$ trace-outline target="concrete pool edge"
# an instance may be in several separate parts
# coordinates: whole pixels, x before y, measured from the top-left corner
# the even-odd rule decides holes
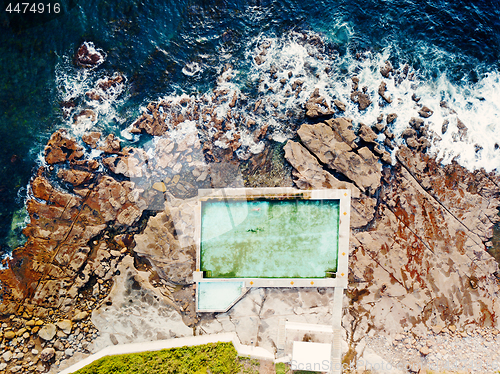
[[[299,190],[291,187],[270,187],[268,188],[244,188],[200,189],[198,193],[198,202],[195,213],[196,269],[193,273],[193,281],[197,284],[204,282],[245,282],[241,294],[231,305],[222,309],[199,309],[199,297],[198,286],[195,294],[197,312],[226,312],[244,296],[249,289],[263,287],[290,288],[306,288],[331,287],[345,289],[347,285],[350,227],[350,205],[351,191],[346,189]],[[201,249],[201,227],[202,221],[201,202],[213,199],[234,199],[251,200],[260,198],[275,199],[283,199],[298,198],[306,200],[339,200],[339,225],[337,263],[337,271],[334,278],[204,278],[203,273],[200,269]]]

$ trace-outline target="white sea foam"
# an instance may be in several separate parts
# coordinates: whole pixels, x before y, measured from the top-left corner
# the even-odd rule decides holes
[[[201,65],[196,62],[190,62],[185,65],[182,70],[183,74],[184,74],[187,76],[193,76],[202,70]]]
[[[128,98],[123,96],[127,83],[127,79],[124,75],[121,83],[116,82],[108,86],[104,85],[107,81],[117,78],[118,74],[109,75],[104,72],[92,69],[75,68],[70,58],[66,56],[56,67],[56,80],[58,91],[58,101],[62,103],[64,116],[61,125],[67,129],[74,136],[80,137],[88,131],[100,131],[115,132],[117,126],[125,122],[127,118],[121,118],[116,109]],[[94,99],[90,98],[94,94]]]
[[[424,80],[420,72],[407,67],[407,73],[403,73],[404,66],[396,66],[394,75],[384,79],[379,69],[398,52],[389,47],[379,53],[367,53],[355,56],[348,53],[342,56],[325,53],[325,40],[349,39],[353,32],[345,25],[339,25],[337,34],[324,37],[317,34],[291,32],[283,36],[261,35],[248,43],[246,57],[251,62],[248,72],[219,67],[221,72],[213,91],[191,96],[185,94],[164,96],[163,100],[175,108],[174,112],[164,112],[165,120],[173,137],[181,136],[183,127],[197,128],[201,137],[219,147],[229,148],[228,142],[238,135],[241,147],[236,154],[243,159],[264,149],[265,144],[253,134],[266,125],[269,138],[281,143],[294,136],[297,127],[305,122],[305,104],[316,88],[332,108],[334,99],[341,100],[346,106],[345,116],[352,119],[356,128],[361,122],[369,126],[375,124],[380,114],[396,113],[399,117],[389,126],[396,136],[396,145],[402,143],[401,135],[412,117],[419,117],[418,111],[425,105],[435,113],[425,121],[429,128],[432,139],[430,150],[445,164],[453,160],[470,169],[483,168],[490,171],[500,166],[500,152],[497,142],[500,142],[500,104],[496,98],[500,97],[500,73],[492,72],[476,83],[454,83],[445,74],[434,80]],[[96,70],[75,70],[69,75],[67,67],[58,77],[62,101],[82,97],[98,83]],[[115,110],[116,104],[120,102],[124,86],[118,86],[107,94],[106,99],[87,103],[97,113],[97,118],[78,127],[68,118],[68,125],[78,134],[100,126],[101,120],[109,121],[114,115],[121,124]],[[182,114],[186,119],[196,106],[199,113],[212,108],[217,119],[225,119],[224,134],[204,120],[201,114],[199,119],[174,126],[175,116]],[[373,103],[365,110],[360,111],[350,98],[353,84],[351,79],[354,75],[358,77],[360,89],[365,88]],[[387,84],[387,95],[393,99],[389,105],[377,93],[382,80]],[[183,73],[189,76],[197,73],[202,67],[193,61],[184,67]],[[122,137],[130,140],[139,137],[122,130]],[[468,128],[466,134],[456,126],[461,122]],[[447,132],[441,133],[445,121],[448,125]],[[412,98],[412,94],[421,98],[417,104]],[[235,95],[238,99],[236,105],[230,103]],[[383,134],[377,139],[383,143]],[[241,81],[235,82],[236,75]]]
[[[379,71],[391,57],[391,49],[388,48],[380,53],[366,53],[361,56],[345,55],[341,57],[329,56],[322,53],[321,48],[307,43],[301,34],[291,34],[280,38],[260,36],[254,43],[255,48],[247,53],[247,59],[259,54],[261,44],[269,44],[262,64],[252,64],[250,76],[253,83],[258,87],[259,95],[254,101],[261,100],[266,107],[262,120],[267,121],[273,129],[275,140],[282,141],[291,136],[288,130],[290,121],[303,121],[300,115],[290,118],[286,116],[287,111],[301,110],[314,89],[318,88],[331,106],[332,99],[338,99],[346,104],[345,116],[353,119],[355,127],[361,123],[373,126],[380,114],[396,113],[399,118],[390,126],[396,137],[396,143],[401,144],[402,140],[399,135],[406,129],[411,118],[418,117],[421,106],[427,106],[435,113],[424,122],[428,124],[433,140],[430,150],[445,164],[454,160],[471,170],[481,168],[490,171],[500,166],[500,100],[500,73],[492,72],[484,77],[477,83],[454,83],[444,74],[436,80],[427,80],[420,78],[421,74],[409,67],[406,75],[402,73],[404,66],[400,66],[394,77],[384,78]],[[358,76],[360,89],[366,87],[372,103],[365,111],[359,111],[357,105],[350,100],[353,76]],[[387,94],[394,100],[388,105],[378,94],[378,87],[383,80],[387,86]],[[302,81],[299,95],[290,94],[295,81]],[[459,119],[467,128],[467,133],[461,135],[457,126]],[[444,121],[449,121],[447,132],[441,134]],[[417,104],[412,98],[413,93],[421,99]],[[269,105],[273,103],[278,103],[276,111]],[[285,84],[280,83],[280,79],[287,79]],[[277,79],[270,75],[273,70]],[[289,71],[293,77],[288,79]]]
[[[102,49],[96,48],[93,42],[85,42],[83,43],[86,47],[89,55],[98,55],[99,57],[92,68],[94,68],[98,66],[103,63],[106,57],[106,54]]]

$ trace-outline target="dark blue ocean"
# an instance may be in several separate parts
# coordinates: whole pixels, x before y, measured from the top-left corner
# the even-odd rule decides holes
[[[387,60],[401,70],[406,64],[416,80],[389,88],[399,98],[387,110],[396,111],[402,120],[393,129],[396,134],[405,126],[405,113],[411,117],[412,103],[408,98],[415,91],[429,107],[438,109],[440,101],[451,103],[461,119],[469,128],[468,139],[462,141],[444,136],[432,146],[444,163],[455,159],[470,169],[483,167],[490,172],[500,165],[500,152],[496,142],[500,142],[500,1],[395,0],[205,1],[97,1],[60,1],[62,11],[56,15],[41,14],[35,15],[12,14],[5,11],[10,2],[4,0],[0,21],[0,244],[4,253],[22,242],[21,228],[26,217],[23,207],[29,180],[40,164],[40,154],[51,133],[63,126],[77,136],[90,129],[114,133],[126,140],[133,141],[124,132],[148,101],[164,96],[199,95],[212,90],[226,65],[230,64],[236,76],[234,81],[240,91],[252,98],[259,97],[254,85],[274,63],[279,69],[291,69],[305,80],[304,91],[318,87],[341,98],[348,94],[347,79],[355,74],[375,93],[379,82],[378,69]],[[88,128],[78,129],[62,115],[61,102],[71,100],[81,107],[85,106],[84,94],[100,79],[117,73],[126,76],[126,83],[120,93],[96,109],[99,119]],[[104,63],[94,70],[84,71],[73,64],[73,56],[82,42],[91,42],[106,55]],[[252,54],[263,40],[271,43],[266,64],[256,67]],[[315,54],[297,42],[301,35],[320,39],[321,48]],[[358,115],[366,123],[372,122],[382,108],[376,107]],[[445,114],[437,111],[433,119],[436,129],[441,127]],[[280,139],[277,123],[275,140],[286,140],[285,128]],[[359,117],[352,107],[351,116]]]

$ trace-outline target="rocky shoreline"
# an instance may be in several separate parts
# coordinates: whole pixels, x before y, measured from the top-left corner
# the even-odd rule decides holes
[[[289,130],[294,136],[283,145],[273,141],[273,127],[258,121],[260,114],[279,107],[272,102],[251,102],[242,94],[223,87],[232,77],[230,66],[226,68],[215,91],[200,98],[185,96],[151,103],[129,129],[131,133],[150,135],[152,140],[143,147],[123,147],[118,137],[89,131],[78,140],[65,130],[55,131],[44,150],[44,162],[31,181],[27,207],[31,221],[24,230],[26,244],[13,252],[7,268],[0,271],[2,287],[0,372],[53,372],[107,345],[234,330],[245,345],[257,338],[257,344],[275,352],[277,319],[284,316],[314,323],[329,323],[330,290],[254,290],[225,314],[196,315],[192,275],[195,265],[194,206],[198,188],[275,186],[295,186],[300,189],[348,188],[352,191],[349,287],[345,301],[343,321],[347,351],[343,361],[355,365],[371,349],[387,360],[406,360],[428,366],[439,359],[434,350],[444,333],[457,341],[474,338],[497,342],[500,281],[499,265],[488,252],[500,205],[500,175],[479,170],[471,172],[454,162],[444,166],[427,150],[438,135],[429,130],[428,122],[434,113],[414,96],[416,116],[410,120],[398,143],[390,129],[399,114],[382,112],[375,123],[359,124],[344,115],[347,103],[314,90]],[[350,100],[363,112],[376,100],[387,103],[397,100],[387,88],[386,80],[410,79],[407,68],[397,72],[388,62],[381,69],[377,97],[352,76]],[[104,56],[86,44],[76,54],[81,68],[96,68]],[[87,95],[90,100],[106,100],[106,91],[114,90],[126,80],[116,75]],[[73,116],[76,124],[93,118],[92,110],[73,112],[73,105],[62,105],[66,115]],[[304,84],[290,74],[279,85],[298,96]],[[259,66],[265,63],[268,44],[262,43],[253,60]],[[466,124],[459,125],[457,139],[466,135]],[[303,43],[317,43],[310,38],[304,38]],[[442,133],[451,131],[444,122]],[[452,111],[444,101],[440,107]]]

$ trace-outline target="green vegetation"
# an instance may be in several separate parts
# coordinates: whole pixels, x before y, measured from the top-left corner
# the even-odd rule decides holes
[[[133,354],[110,356],[102,358],[79,370],[74,374],[167,374],[171,373],[180,374],[235,374],[239,372],[242,366],[232,343],[209,343],[211,344],[189,347],[183,347],[151,352],[145,352]]]
[[[241,357],[240,360],[241,366],[240,370],[238,374],[259,374],[260,361],[255,359],[252,359],[248,357]]]
[[[290,373],[288,366],[284,363],[277,363],[276,365],[275,363],[275,368],[276,374],[286,374]]]

